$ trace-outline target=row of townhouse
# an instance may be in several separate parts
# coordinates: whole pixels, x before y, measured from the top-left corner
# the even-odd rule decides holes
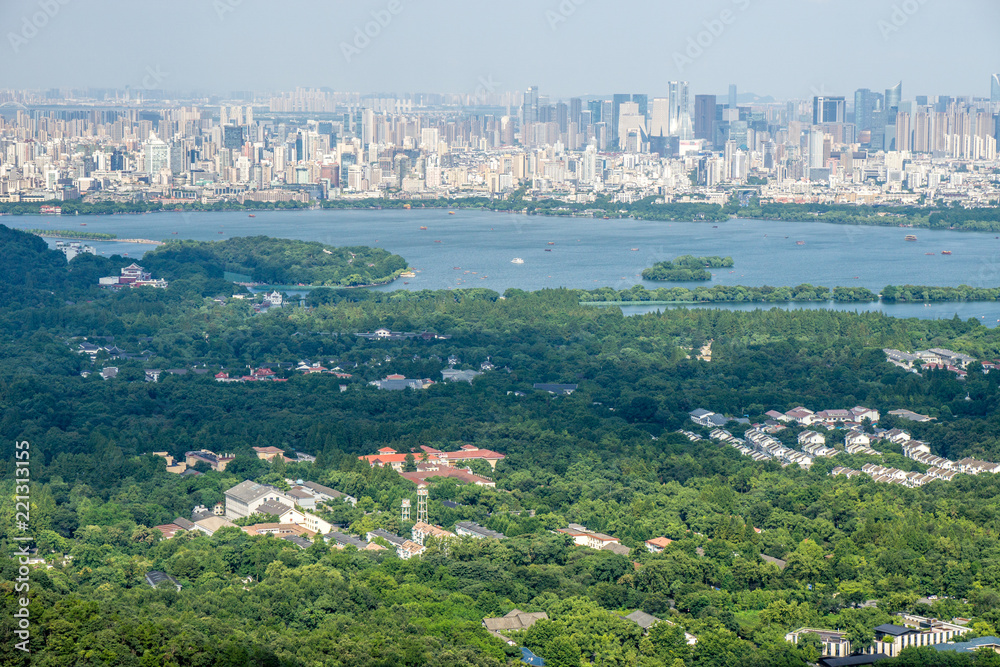
[[[896,615],[899,624],[892,623],[880,625],[873,628],[875,639],[871,646],[857,653],[872,655],[881,655],[891,658],[897,657],[905,648],[914,647],[939,646],[968,632],[969,628],[954,623],[944,622],[937,619],[901,613]],[[844,658],[855,654],[845,631],[838,630],[807,628],[800,628],[785,635],[786,642],[797,643],[804,635],[818,635],[822,645],[822,657]]]
[[[813,457],[806,453],[793,450],[785,446],[779,441],[761,429],[756,427],[747,431],[745,435],[747,442],[752,445],[755,451],[766,454],[782,463],[783,465],[796,464],[803,468],[808,468],[812,465]]]
[[[911,488],[917,488],[935,479],[935,477],[917,472],[908,472],[893,468],[869,463],[864,465],[860,471],[840,466],[836,467],[831,471],[830,476],[845,476],[849,478],[863,474],[870,476],[875,482],[897,484]]]
[[[801,447],[803,451],[813,457],[825,457],[830,458],[839,453],[837,450],[827,447],[823,444],[806,444]]]
[[[757,451],[748,446],[746,441],[733,435],[724,429],[715,429],[710,433],[710,437],[716,441],[728,444],[738,450],[742,455],[747,456],[758,462],[772,459],[771,455],[763,452]]]
[[[862,472],[868,475],[878,482],[899,484],[911,488],[917,488],[935,479],[922,473],[916,472],[908,472],[898,469],[869,463],[862,466]]]
[[[995,474],[1000,472],[1000,464],[969,457],[954,461],[931,454],[929,444],[915,440],[909,440],[903,447],[903,452],[906,457],[932,467],[931,469],[936,471],[938,478],[950,480],[956,474],[961,473],[975,475],[986,473]]]
[[[856,406],[850,409],[834,409],[815,412],[803,406],[799,406],[784,413],[772,410],[765,413],[769,418],[782,422],[795,422],[805,426],[816,424],[832,427],[847,425],[860,425],[865,418],[874,423],[879,422],[880,414],[878,410],[873,409],[862,406]]]
[[[851,430],[845,436],[845,451],[852,454],[860,454],[872,456],[877,456],[882,453],[871,447],[871,437],[864,432]]]
[[[914,353],[908,353],[890,348],[883,349],[889,362],[902,368],[911,369],[919,362],[926,368],[928,365],[946,367],[950,370],[963,371],[961,375],[971,362],[977,361],[974,357],[943,348],[931,348],[927,350],[921,350]]]

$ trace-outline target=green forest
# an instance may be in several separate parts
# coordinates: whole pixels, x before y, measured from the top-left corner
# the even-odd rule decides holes
[[[158,247],[146,255],[143,261],[151,267],[161,268],[165,271],[183,272],[186,267],[198,265],[220,268],[225,272],[251,276],[253,282],[280,285],[354,286],[383,284],[390,282],[406,269],[406,260],[380,248],[360,247],[333,247],[317,242],[297,241],[257,236],[235,238],[217,242],[173,241]]]
[[[731,257],[696,257],[689,255],[684,255],[671,260],[661,261],[642,271],[642,278],[647,280],[680,282],[689,281],[706,281],[711,279],[712,275],[707,269],[712,268],[729,268],[735,266]]]
[[[1000,632],[1000,476],[962,475],[915,489],[829,474],[833,467],[881,463],[909,471],[926,469],[886,442],[878,458],[841,452],[806,469],[743,457],[687,418],[697,408],[760,422],[768,410],[872,407],[883,414],[878,426],[904,428],[942,457],[1000,461],[1000,375],[973,363],[963,381],[946,371],[907,372],[888,363],[882,349],[951,348],[985,361],[1000,358],[1000,333],[970,320],[899,320],[871,312],[679,309],[639,316],[579,305],[600,290],[378,292],[332,286],[312,291],[305,305],[255,315],[249,300],[223,299],[240,290],[221,277],[229,265],[278,265],[283,241],[257,256],[248,245],[169,244],[145,256],[143,266],[172,280],[169,289],[100,290],[95,282],[130,260],[81,255],[68,262],[39,238],[0,226],[0,445],[0,547],[16,552],[15,442],[30,442],[30,531],[44,564],[30,567],[30,591],[16,591],[17,560],[3,558],[0,664],[57,666],[264,665],[282,666],[514,665],[521,652],[485,631],[481,620],[519,609],[549,616],[512,638],[555,666],[806,666],[820,657],[815,641],[789,645],[783,635],[801,626],[845,629],[856,647],[873,645],[872,629],[902,610],[946,620],[968,618],[969,638]],[[429,520],[447,529],[466,519],[503,533],[505,540],[432,541],[422,556],[403,561],[390,551],[335,550],[319,539],[304,549],[271,536],[250,536],[234,527],[164,539],[155,527],[222,500],[225,490],[246,479],[282,486],[286,479],[315,481],[356,497],[358,504],[330,503],[316,511],[352,535],[379,528],[407,536],[413,524],[400,518],[400,502],[416,499],[415,486],[390,468],[371,468],[357,457],[387,446],[403,452],[425,445],[451,452],[469,443],[505,454],[495,471],[477,461],[472,470],[495,480],[496,488],[431,480]],[[184,476],[168,473],[156,450],[176,456],[201,448],[236,454],[226,471]],[[391,373],[437,380],[453,355],[455,368],[488,369],[472,382],[440,382],[424,390],[380,391],[367,383]],[[615,536],[632,551],[628,556],[577,546],[556,530],[572,522]],[[911,648],[887,665],[992,665],[988,658]],[[218,383],[213,373],[267,365],[288,382]],[[373,341],[352,334],[379,328],[447,334],[449,339]],[[23,595],[30,601],[31,655],[16,650],[15,612]],[[263,462],[253,455],[255,445],[315,455],[315,463]],[[82,341],[150,355],[143,360],[78,353]],[[296,373],[302,359],[342,368],[351,378]],[[143,576],[153,569],[175,576],[183,588],[150,588]],[[644,630],[623,617],[638,609],[672,622]],[[533,390],[535,383],[575,383],[569,397]],[[932,422],[907,422],[887,413],[900,408],[930,415]],[[154,368],[193,371],[146,383],[143,371]],[[659,536],[674,541],[660,553],[648,553],[643,542]],[[830,295],[826,288],[798,287],[794,292]],[[110,381],[97,372],[108,365],[120,370]],[[801,427],[777,435],[792,445]],[[711,362],[694,357],[710,341]],[[843,432],[830,430],[828,443],[843,442]],[[761,555],[786,561],[782,570]],[[679,429],[702,435],[692,442]]]

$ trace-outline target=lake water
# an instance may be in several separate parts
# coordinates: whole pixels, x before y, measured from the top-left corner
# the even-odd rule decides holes
[[[116,216],[1,216],[0,223],[16,228],[48,228],[113,233],[122,238],[219,240],[239,236],[265,235],[322,242],[331,245],[364,245],[381,247],[405,257],[418,274],[379,289],[435,289],[483,287],[501,292],[509,287],[531,290],[549,287],[593,288],[607,286],[621,289],[642,283],[649,288],[677,285],[784,285],[863,286],[877,292],[887,284],[998,286],[1000,278],[1000,235],[987,233],[767,221],[739,219],[720,223],[676,223],[630,220],[565,219],[474,211],[412,210],[316,211],[263,211],[250,218],[247,213],[163,213]],[[839,310],[876,310],[900,317],[941,318],[957,315],[996,325],[1000,318],[1000,303],[933,304],[862,304],[716,304],[694,307],[757,308],[835,308]],[[733,256],[734,269],[717,269],[709,283],[656,283],[640,279],[642,269],[682,254]],[[89,242],[104,254],[126,254],[138,258],[152,246],[115,242]],[[919,236],[915,243],[903,240],[909,232]],[[651,309],[627,306],[623,310],[630,313]],[[510,263],[515,257],[525,260],[523,264]]]

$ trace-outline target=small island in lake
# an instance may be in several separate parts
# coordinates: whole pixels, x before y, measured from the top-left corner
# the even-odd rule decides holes
[[[185,265],[197,264],[210,265],[217,271],[249,277],[247,282],[275,285],[297,285],[345,287],[386,284],[396,279],[407,267],[406,259],[382,249],[363,246],[349,247],[336,247],[314,242],[257,236],[253,237],[239,237],[217,242],[185,241],[170,242],[147,253],[143,260],[152,266],[177,269]]]
[[[727,268],[735,266],[732,257],[720,257],[716,256],[702,257],[696,257],[689,255],[683,255],[671,261],[662,261],[647,269],[642,272],[642,278],[647,280],[676,282],[695,281],[706,281],[711,279],[711,273],[705,269],[714,268]]]

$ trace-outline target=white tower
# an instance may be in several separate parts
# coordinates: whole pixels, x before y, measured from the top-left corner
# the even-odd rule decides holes
[[[418,486],[417,495],[417,522],[429,523],[428,518],[427,502],[428,498],[428,489],[426,485],[422,484]]]
[[[402,499],[401,516],[401,521],[410,521],[410,515],[411,501],[407,498]]]

